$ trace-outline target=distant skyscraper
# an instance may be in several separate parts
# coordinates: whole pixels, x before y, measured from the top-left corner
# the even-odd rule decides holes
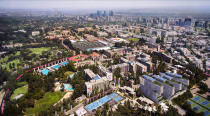
[[[187,26],[191,26],[192,23],[192,19],[190,18],[185,18],[184,25]]]
[[[99,11],[97,11],[97,16],[102,16],[103,15],[102,11],[97,10]]]
[[[107,16],[106,11],[104,11],[103,15],[104,17]]]
[[[110,11],[109,14],[109,16],[114,16],[114,12],[112,11]]]

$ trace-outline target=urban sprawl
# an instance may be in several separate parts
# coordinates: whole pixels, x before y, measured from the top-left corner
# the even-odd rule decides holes
[[[1,14],[0,23],[0,54],[1,58],[0,63],[0,96],[1,114],[13,116],[17,115],[38,116],[88,116],[92,115],[101,116],[131,115],[136,116],[175,116],[182,115],[193,116],[210,116],[210,96],[209,92],[210,82],[210,20],[205,16],[198,18],[195,16],[132,16],[112,11],[99,11],[87,15],[73,16],[66,16],[62,13],[58,12],[53,15],[34,15],[30,14],[17,16],[10,16],[10,13]]]

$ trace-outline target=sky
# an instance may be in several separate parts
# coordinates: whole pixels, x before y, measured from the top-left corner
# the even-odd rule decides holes
[[[210,11],[210,0],[0,0],[0,8],[17,9],[72,9],[76,10],[87,9],[128,9],[147,8],[175,8],[179,9],[180,7],[196,9],[201,9],[205,8]]]

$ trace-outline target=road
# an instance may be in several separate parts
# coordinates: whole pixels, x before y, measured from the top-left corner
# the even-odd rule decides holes
[[[175,98],[180,95],[184,93],[185,92],[187,91],[185,90],[180,92],[174,96],[169,100],[169,104],[178,110],[178,113],[183,116],[186,114],[186,111],[177,105],[174,105],[171,100],[174,98]]]
[[[65,111],[65,115],[69,115],[74,113],[74,112],[85,105],[82,104],[78,104],[78,105],[73,108],[74,109],[68,110],[66,113]]]

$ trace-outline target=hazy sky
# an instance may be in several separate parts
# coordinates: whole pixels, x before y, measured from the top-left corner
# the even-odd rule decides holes
[[[64,9],[75,9],[73,10],[82,9],[126,9],[145,8],[167,8],[174,7],[172,8],[186,7],[199,9],[200,8],[205,8],[209,10],[210,8],[210,0],[0,0],[0,8],[25,9],[47,9],[51,8]]]

